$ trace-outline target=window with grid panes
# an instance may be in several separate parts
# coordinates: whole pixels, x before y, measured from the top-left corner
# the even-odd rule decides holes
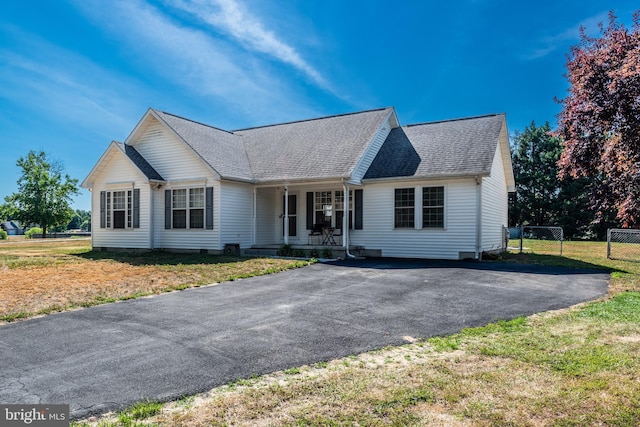
[[[423,187],[423,228],[444,228],[444,187]]]
[[[415,224],[414,222],[415,214],[415,188],[401,188],[399,189],[395,189],[395,207],[394,224],[395,228],[414,228]]]
[[[175,189],[171,191],[172,203],[172,228],[177,229],[205,229],[204,221],[205,211],[205,189],[200,187],[185,189]]]
[[[187,228],[187,189],[176,189],[172,191],[172,228],[177,229],[183,229]]]
[[[111,228],[111,192],[106,192],[106,228]]]
[[[204,228],[204,219],[205,197],[205,188],[190,188],[189,191],[189,228]]]
[[[315,192],[315,200],[314,205],[315,217],[315,224],[330,226],[331,217],[326,217],[324,213],[324,205],[332,205],[332,191],[322,191],[320,192]]]
[[[335,191],[335,228],[339,229],[343,229],[344,207],[344,191]],[[352,227],[353,193],[351,190],[349,193],[349,229],[353,228]]]

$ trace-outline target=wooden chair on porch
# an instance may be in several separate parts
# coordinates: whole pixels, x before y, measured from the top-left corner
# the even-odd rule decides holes
[[[321,224],[313,224],[313,226],[308,235],[308,245],[312,245],[317,243],[313,243],[314,241],[314,236],[317,236],[317,238],[321,239],[323,235],[323,225]]]

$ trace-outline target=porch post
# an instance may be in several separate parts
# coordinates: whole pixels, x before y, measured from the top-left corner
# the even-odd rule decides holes
[[[257,190],[254,186],[253,191],[253,202],[252,223],[252,245],[256,245],[257,227]]]
[[[288,202],[289,204],[288,197],[288,188],[286,185],[284,188],[284,240],[284,244],[288,244],[289,242],[289,209]]]
[[[344,212],[342,222],[343,222],[342,227],[342,237],[343,241],[342,244],[348,254],[349,220],[349,215],[351,207],[350,204],[351,204],[349,192],[349,188],[346,182],[343,182],[344,207]]]

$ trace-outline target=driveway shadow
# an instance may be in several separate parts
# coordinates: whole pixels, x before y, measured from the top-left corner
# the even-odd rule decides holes
[[[567,266],[567,259],[561,256],[545,256],[545,262],[566,265],[527,264],[514,262],[482,261],[429,260],[419,259],[381,258],[354,259],[333,261],[329,262],[330,264],[347,267],[354,267],[368,269],[392,270],[415,269],[428,269],[443,268],[490,271],[531,273],[549,275],[574,275],[600,273],[609,273],[619,270],[612,269],[599,265],[575,260],[571,260],[571,266]]]

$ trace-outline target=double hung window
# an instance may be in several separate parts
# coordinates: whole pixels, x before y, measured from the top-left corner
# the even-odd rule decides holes
[[[400,188],[395,190],[395,207],[394,224],[395,228],[414,228],[415,212],[415,188]]]
[[[395,208],[394,224],[395,228],[409,228],[424,229],[445,228],[445,195],[444,186],[432,186],[434,187],[399,188],[395,190],[394,208]],[[422,211],[420,211],[420,204],[422,204]]]
[[[345,208],[344,191],[335,191],[335,228],[342,229],[343,227],[344,212]],[[353,193],[351,190],[349,193],[349,201],[348,205],[349,215],[349,229],[353,228],[352,224],[353,198]]]
[[[205,192],[205,188],[199,187],[198,188],[180,189],[171,190],[171,202],[172,228],[177,229],[200,229],[204,228]]]
[[[315,202],[314,206],[315,216],[315,224],[320,224],[324,226],[331,226],[331,216],[325,214],[331,212],[332,202],[332,191],[322,191],[320,192],[315,192]],[[329,209],[325,210],[325,207],[330,207]]]
[[[444,228],[444,187],[440,186],[441,187],[423,187],[423,228]]]
[[[130,190],[120,190],[118,191],[105,191],[101,192],[101,228],[125,229],[134,228],[133,220],[134,216],[133,201],[134,191]],[[139,194],[139,190],[135,190],[135,194]]]

